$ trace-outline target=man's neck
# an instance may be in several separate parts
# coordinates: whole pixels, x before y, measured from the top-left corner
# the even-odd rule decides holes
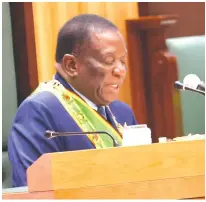
[[[70,86],[76,94],[77,94],[91,107],[95,110],[97,111],[97,107],[98,108],[96,104],[95,104],[83,95],[78,91],[70,84],[69,83]]]

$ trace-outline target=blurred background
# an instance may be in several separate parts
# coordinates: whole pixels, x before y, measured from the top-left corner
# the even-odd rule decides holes
[[[2,56],[3,60],[2,67],[2,102],[3,120],[2,124],[3,156],[3,187],[9,187],[9,173],[7,155],[7,140],[12,121],[18,107],[25,98],[30,95],[40,82],[52,79],[55,72],[55,54],[56,42],[58,31],[67,20],[74,16],[85,13],[97,14],[110,20],[118,27],[125,38],[128,48],[129,54],[127,63],[128,69],[128,73],[126,79],[119,95],[119,99],[132,107],[139,123],[146,123],[152,130],[153,143],[157,141],[158,137],[165,136],[169,138],[173,138],[177,136],[187,135],[190,133],[205,133],[205,110],[204,97],[198,94],[191,92],[181,92],[174,89],[173,86],[174,81],[178,80],[182,81],[186,75],[192,73],[198,75],[201,80],[205,82],[205,2],[123,2],[119,3],[107,2],[90,2],[72,3],[68,2],[54,3],[35,2],[31,3],[14,3],[4,2],[2,5]]]

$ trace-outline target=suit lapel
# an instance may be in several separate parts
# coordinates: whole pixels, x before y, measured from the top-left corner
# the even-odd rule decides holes
[[[110,111],[106,108],[105,108],[107,116],[107,119],[110,124],[116,129],[117,129],[116,125],[112,117],[112,115]]]

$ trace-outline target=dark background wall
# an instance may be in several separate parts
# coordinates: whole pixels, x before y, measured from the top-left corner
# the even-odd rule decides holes
[[[205,3],[203,2],[140,2],[139,4],[138,2],[139,8],[139,16],[158,15],[166,15],[170,14],[179,16],[179,19],[176,25],[166,30],[166,37],[168,38],[185,36],[204,35],[205,33]]]

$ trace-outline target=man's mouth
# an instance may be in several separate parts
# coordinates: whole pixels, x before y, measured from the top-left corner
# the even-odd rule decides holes
[[[115,89],[119,88],[119,85],[117,84],[113,84],[109,86],[113,88]]]

